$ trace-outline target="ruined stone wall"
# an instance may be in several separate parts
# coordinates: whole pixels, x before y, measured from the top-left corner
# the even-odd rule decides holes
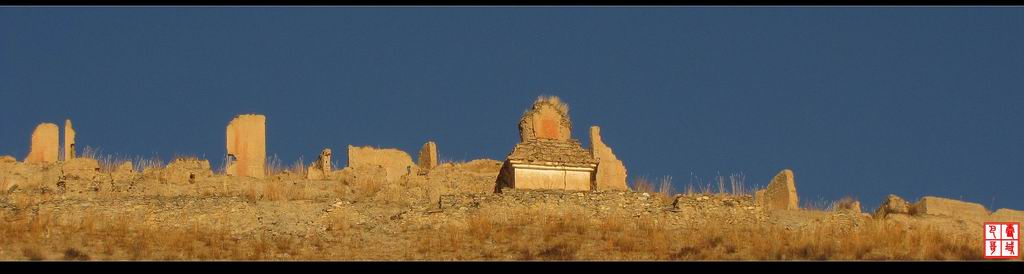
[[[213,174],[208,160],[193,158],[177,158],[162,168],[148,168],[143,171],[143,176],[158,178],[162,182],[176,184],[190,184],[198,182],[200,180],[212,177]]]
[[[134,167],[131,161],[123,161],[111,172],[111,176],[112,180],[119,181],[129,180],[135,176],[136,174]]]
[[[607,190],[617,190],[621,191],[628,190],[626,182],[627,172],[622,161],[618,160],[612,151],[602,140],[600,133],[600,129],[597,125],[590,128],[590,139],[592,147],[592,151],[593,157],[597,159],[599,163],[596,173],[596,190],[602,191]]]
[[[58,140],[59,129],[57,125],[52,123],[42,123],[36,127],[31,137],[30,152],[24,161],[27,163],[52,163],[58,161],[59,151],[59,138]]]
[[[264,178],[265,174],[264,168],[266,159],[266,153],[265,146],[266,142],[265,127],[265,116],[256,114],[237,115],[229,124],[226,133],[227,152],[229,156],[229,163],[226,171],[227,175],[246,176],[257,178]]]
[[[913,215],[926,215],[977,218],[987,217],[988,213],[986,208],[980,204],[932,196],[924,196],[910,208]]]
[[[386,171],[386,180],[390,182],[396,181],[403,176],[411,173],[414,174],[419,169],[406,152],[397,149],[389,148],[376,148],[369,146],[359,147],[348,145],[348,167],[356,168],[365,167],[383,167]]]
[[[788,169],[784,169],[775,176],[765,189],[758,191],[755,195],[755,199],[759,205],[770,208],[777,209],[799,209],[798,198],[795,186],[793,172]]]
[[[73,179],[96,180],[101,177],[99,162],[95,159],[81,158],[74,158],[64,161],[61,167],[62,172],[66,178]]]

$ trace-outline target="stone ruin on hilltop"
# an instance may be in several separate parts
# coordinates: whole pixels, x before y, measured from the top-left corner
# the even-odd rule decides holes
[[[799,209],[798,197],[795,185],[793,172],[789,169],[784,169],[775,176],[765,189],[756,191],[754,197],[756,203],[761,206],[774,209],[785,209],[792,210]]]
[[[57,162],[59,153],[59,142],[58,138],[59,130],[57,125],[52,123],[41,123],[34,130],[31,137],[30,152],[23,162],[30,163],[52,163]]]
[[[408,153],[398,149],[390,148],[377,148],[370,146],[361,147],[348,145],[348,163],[347,168],[351,170],[360,170],[359,172],[381,173],[387,182],[397,182],[401,177],[418,172],[418,167],[412,160]]]
[[[501,192],[501,188],[534,189],[594,190],[596,173],[599,161],[593,157],[592,153],[581,146],[578,140],[571,138],[571,124],[568,114],[568,107],[557,97],[545,97],[541,96],[522,116],[519,126],[521,140],[513,149],[502,166],[495,184],[495,192]]]
[[[64,128],[63,143],[64,141],[63,160],[67,161],[72,159],[76,157],[75,148],[76,150],[75,139],[76,134],[74,130],[70,119],[66,119]]]
[[[226,174],[236,176],[247,176],[257,178],[265,178],[264,168],[266,159],[266,153],[265,146],[266,142],[265,127],[265,116],[257,114],[236,115],[229,123],[226,130],[226,138],[227,162]]]
[[[50,123],[42,123],[37,126],[33,132],[30,145],[30,151],[23,162],[30,163],[54,163],[60,161],[68,161],[76,157],[75,133],[70,119],[65,120],[63,135],[63,149],[59,146],[61,145],[59,137],[60,133],[59,128],[56,124]]]
[[[622,161],[615,156],[611,148],[604,143],[600,134],[600,128],[597,126],[591,126],[590,131],[591,150],[593,157],[599,161],[598,168],[596,172],[596,183],[595,185],[597,190],[628,190],[626,183],[627,173],[626,169]]]
[[[319,155],[316,161],[311,164],[307,169],[306,174],[306,179],[315,180],[321,180],[329,178],[332,171],[332,162],[331,160],[332,152],[330,148],[325,148]]]
[[[432,141],[429,141],[423,145],[419,153],[417,165],[424,174],[431,169],[435,168],[438,164],[437,148],[436,143]]]

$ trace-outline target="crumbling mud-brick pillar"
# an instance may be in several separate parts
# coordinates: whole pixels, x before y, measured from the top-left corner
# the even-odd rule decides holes
[[[37,126],[33,132],[31,139],[30,152],[24,161],[27,163],[52,163],[58,161],[59,151],[59,138],[58,140],[59,129],[57,125],[52,123],[42,123]]]
[[[66,161],[70,160],[76,157],[75,133],[70,119],[66,119],[64,127],[64,134],[63,138],[64,146],[63,160]]]
[[[600,129],[597,125],[590,128],[590,138],[593,157],[599,161],[596,173],[596,190],[602,191],[607,190],[618,190],[623,191],[628,189],[626,182],[627,174],[623,163],[615,156],[610,147],[603,143],[600,133]]]
[[[437,166],[438,164],[437,149],[436,145],[433,141],[429,141],[424,144],[419,153],[418,160],[418,165],[421,170],[428,170],[433,168]]]
[[[318,180],[327,179],[332,171],[332,163],[331,159],[332,153],[330,148],[325,148],[319,155],[316,161],[311,164],[307,169],[306,178],[312,180]]]
[[[266,154],[265,145],[266,141],[265,128],[265,116],[257,114],[245,114],[236,116],[229,124],[226,131],[226,145],[229,163],[227,165],[226,172],[228,175],[241,176],[245,176],[257,178],[265,178],[264,168],[266,159]]]

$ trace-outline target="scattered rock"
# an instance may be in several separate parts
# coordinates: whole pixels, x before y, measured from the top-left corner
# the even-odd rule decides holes
[[[316,161],[311,164],[307,169],[306,174],[306,178],[312,180],[320,180],[329,178],[332,171],[332,163],[331,159],[332,153],[330,148],[324,148],[318,157]]]
[[[876,218],[885,218],[892,214],[899,214],[906,215],[910,214],[910,207],[909,203],[900,197],[893,194],[889,194],[880,207],[875,211],[874,216]]]

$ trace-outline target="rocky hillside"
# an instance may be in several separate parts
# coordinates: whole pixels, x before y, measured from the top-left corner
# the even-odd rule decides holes
[[[132,166],[80,158],[65,163],[29,164],[0,159],[0,260],[238,259],[316,260],[689,260],[712,259],[760,260],[826,259],[939,260],[981,259],[980,222],[992,216],[971,217],[916,213],[911,210],[875,215],[853,210],[769,210],[754,203],[747,193],[695,193],[667,196],[655,193],[625,191],[583,192],[505,190],[500,194],[492,193],[500,162],[489,160],[442,164],[426,172],[411,173],[389,181],[376,171],[348,168],[334,171],[326,180],[306,180],[299,168],[271,173],[263,179],[228,176],[210,170],[209,163],[199,159],[180,159],[166,165]],[[1000,218],[1021,219],[1010,214]]]

